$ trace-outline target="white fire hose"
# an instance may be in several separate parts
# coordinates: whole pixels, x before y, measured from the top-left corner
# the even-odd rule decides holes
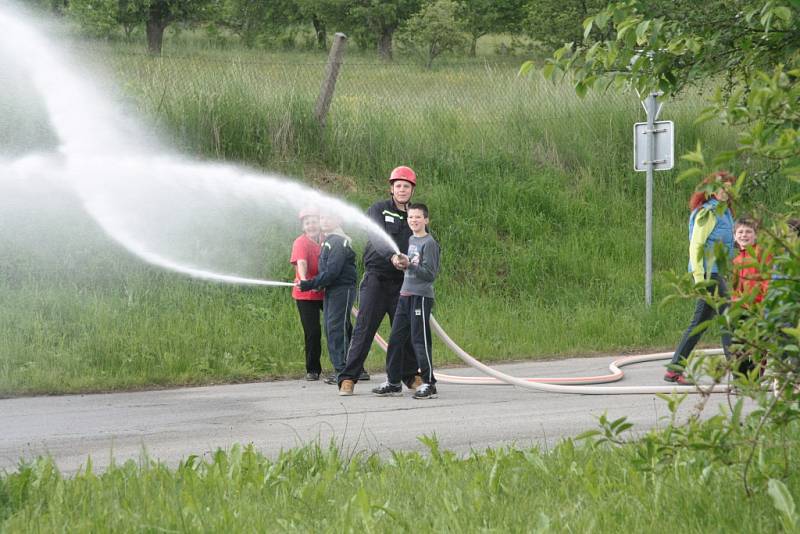
[[[672,352],[666,352],[628,356],[616,359],[609,364],[610,374],[581,377],[554,377],[518,378],[499,371],[481,362],[472,356],[455,343],[438,323],[432,315],[430,321],[432,329],[445,344],[451,350],[466,364],[488,375],[483,377],[468,377],[436,373],[437,380],[443,383],[479,385],[500,385],[507,384],[538,391],[557,393],[570,393],[591,395],[628,394],[687,393],[691,394],[708,393],[726,393],[730,391],[730,386],[722,384],[672,385],[650,386],[592,386],[621,380],[625,373],[619,368],[637,363],[668,359],[672,356]],[[694,351],[699,354],[715,355],[724,353],[721,349],[706,349]],[[385,352],[388,348],[386,341],[377,333],[374,340]],[[358,310],[354,307],[352,312],[357,315]]]

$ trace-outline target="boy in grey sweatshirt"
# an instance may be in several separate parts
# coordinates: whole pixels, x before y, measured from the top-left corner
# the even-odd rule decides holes
[[[397,396],[402,394],[402,377],[408,374],[403,368],[402,348],[410,337],[423,383],[412,396],[417,399],[437,398],[436,382],[432,368],[431,348],[432,340],[429,325],[430,314],[434,303],[434,293],[433,284],[439,270],[440,260],[440,249],[438,243],[427,231],[429,220],[428,208],[424,204],[417,203],[408,205],[407,222],[413,233],[409,240],[408,261],[389,340],[386,365],[387,381],[377,388],[373,389],[373,393],[380,396]]]

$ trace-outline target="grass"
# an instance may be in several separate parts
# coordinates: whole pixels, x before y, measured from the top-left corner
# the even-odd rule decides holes
[[[661,469],[649,469],[640,462],[645,448],[634,443],[616,447],[578,447],[571,439],[560,443],[551,450],[503,448],[474,453],[465,458],[440,450],[434,437],[420,438],[429,448],[427,454],[395,452],[388,458],[347,452],[313,444],[283,452],[275,459],[266,459],[251,446],[220,450],[203,459],[192,455],[175,468],[144,457],[139,462],[129,461],[98,474],[89,464],[70,479],[62,476],[49,458],[21,465],[17,472],[0,477],[0,530],[8,533],[50,531],[89,532],[195,531],[260,532],[366,532],[419,530],[441,532],[675,532],[677,521],[684,532],[776,532],[797,522],[797,516],[782,517],[765,491],[743,500],[740,468],[712,462],[711,455],[698,449],[689,456],[668,460]],[[780,455],[790,466],[800,451],[796,428],[785,442],[784,450],[762,451],[767,455]],[[782,482],[795,496],[800,486],[798,471],[790,469]],[[732,451],[731,457],[747,453],[745,449]]]
[[[444,248],[435,315],[463,348],[487,361],[671,347],[688,321],[691,304],[684,302],[646,309],[643,302],[643,174],[632,172],[632,122],[644,120],[636,95],[609,93],[577,98],[567,84],[517,79],[515,62],[449,62],[429,71],[410,64],[383,64],[360,55],[347,56],[326,129],[320,133],[311,117],[325,57],[316,53],[258,55],[230,50],[154,59],[119,46],[83,52],[106,65],[130,108],[155,126],[166,141],[200,157],[238,162],[290,175],[364,207],[385,196],[384,176],[398,163],[411,164],[421,177],[416,197],[432,208],[432,229]],[[286,290],[224,286],[189,280],[142,265],[113,244],[73,207],[57,217],[44,200],[37,198],[4,205],[0,215],[12,230],[0,242],[0,394],[56,393],[249,380],[302,374],[303,362],[299,320]],[[675,182],[676,171],[656,174],[654,270],[657,301],[669,294],[669,277],[685,271],[686,200],[693,184]],[[714,124],[692,124],[703,105],[702,94],[687,94],[666,103],[661,117],[676,121],[677,154],[694,148],[698,139],[713,152],[732,147],[735,133]],[[755,199],[777,206],[787,191],[781,183],[754,192]],[[292,274],[288,263],[262,275],[286,279]],[[433,359],[442,364],[457,361],[437,344]],[[372,370],[381,369],[382,355],[367,360]],[[251,248],[242,252],[257,263],[261,251]]]

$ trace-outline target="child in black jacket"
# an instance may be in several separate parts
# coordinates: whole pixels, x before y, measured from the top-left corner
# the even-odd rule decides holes
[[[354,301],[357,276],[355,254],[351,246],[351,239],[342,230],[340,217],[330,213],[323,213],[320,217],[320,226],[325,238],[321,246],[318,274],[312,279],[299,281],[298,284],[301,291],[324,288],[325,292],[323,307],[323,312],[329,355],[330,359],[335,371],[333,375],[324,381],[330,384],[337,384],[337,375],[344,369],[352,328],[349,316]]]

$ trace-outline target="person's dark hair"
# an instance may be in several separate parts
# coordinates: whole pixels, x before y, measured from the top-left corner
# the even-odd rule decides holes
[[[407,212],[413,209],[419,210],[423,212],[424,217],[427,218],[429,217],[429,211],[427,206],[423,203],[411,203],[406,208]]]
[[[717,171],[705,177],[700,186],[706,186],[715,182],[723,182],[731,185],[736,182],[736,177],[727,171]],[[701,206],[712,196],[707,190],[699,190],[701,191],[696,191],[690,196],[689,205],[690,211],[693,211]]]

